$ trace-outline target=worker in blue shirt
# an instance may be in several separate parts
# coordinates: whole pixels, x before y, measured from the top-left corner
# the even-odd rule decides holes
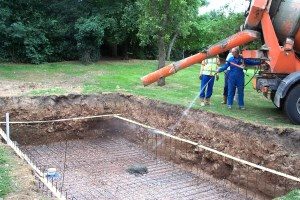
[[[229,109],[231,109],[233,104],[234,97],[236,88],[237,88],[238,94],[238,104],[240,109],[245,109],[244,104],[244,86],[245,82],[244,73],[244,64],[249,65],[258,65],[262,63],[259,61],[248,59],[244,59],[240,56],[240,52],[239,47],[238,47],[231,49],[231,52],[233,56],[228,59],[225,64],[221,66],[218,70],[218,72],[222,72],[226,70],[229,66],[230,68],[231,69],[227,71],[228,81],[228,90],[227,105]]]

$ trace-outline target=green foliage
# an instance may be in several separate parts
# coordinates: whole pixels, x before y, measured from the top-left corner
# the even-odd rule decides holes
[[[136,36],[137,30],[137,18],[138,10],[134,0],[109,1],[107,0],[93,0],[89,1],[65,0],[44,1],[40,0],[24,0],[12,1],[0,0],[0,60],[4,61],[23,62],[37,63],[58,61],[63,60],[73,60],[81,58],[86,61],[99,59],[101,49],[107,55],[111,55],[111,48],[118,46],[121,51],[126,52],[134,50],[136,51],[143,50],[138,45],[138,40]],[[116,56],[120,53],[116,50]]]
[[[17,3],[13,1],[8,1],[0,0],[0,32],[1,30],[0,38],[1,36],[0,48],[2,53],[0,55],[2,60],[9,60],[17,62],[23,62],[40,63],[45,61],[47,57],[51,55],[52,51],[49,41],[46,36],[44,28],[44,24],[47,23],[47,19],[45,15],[41,12],[36,12],[38,9],[43,10],[44,8],[42,1],[37,0],[33,0],[28,3],[27,1],[23,0],[18,1]]]
[[[39,30],[32,28],[34,29],[29,29],[27,32],[27,36],[24,40],[24,41],[26,56],[30,63],[38,64],[43,62],[47,60],[47,57],[51,55],[53,51],[48,39],[45,34],[45,33],[39,31]]]
[[[219,11],[213,11],[213,12],[200,16],[198,16],[196,21],[194,21],[191,27],[192,31],[188,39],[180,38],[178,42],[178,48],[181,48],[182,50],[195,51],[203,50],[207,48],[207,47],[220,41],[239,31],[239,27],[243,24],[244,20],[244,15],[236,13],[232,13],[227,16],[223,14],[225,12]]]
[[[294,190],[290,192],[286,195],[282,197],[276,198],[276,200],[300,200],[300,189],[296,190]]]
[[[141,46],[149,45],[149,44],[157,47],[158,53],[157,57],[159,61],[158,64],[158,68],[164,67],[166,59],[169,59],[169,56],[178,36],[180,36],[183,38],[190,34],[191,27],[192,23],[198,14],[198,9],[202,4],[207,2],[202,0],[137,0],[137,4],[141,11],[138,22],[139,28],[138,36],[141,41]],[[158,85],[162,86],[165,85],[164,78],[163,78],[158,81]]]
[[[82,56],[82,60],[85,62],[89,62],[93,60],[97,60],[99,57],[98,55],[100,46],[103,42],[104,32],[105,27],[103,23],[104,20],[99,16],[92,16],[94,17],[86,18],[79,18],[75,25],[75,28],[77,32],[75,36],[75,37],[77,41],[77,47],[79,51],[80,51]],[[90,56],[93,55],[92,57]]]
[[[47,59],[47,56],[51,55],[52,51],[49,42],[44,33],[40,29],[33,27],[24,25],[22,22],[17,22],[10,25],[6,30],[6,32],[9,36],[8,40],[4,44],[4,48],[7,48],[11,55],[13,61],[26,61],[37,64],[43,62]],[[26,57],[22,60],[18,60],[18,57]]]
[[[163,38],[166,43],[170,42],[172,36],[176,33],[180,34],[183,38],[190,34],[190,28],[192,24],[198,13],[198,8],[205,2],[200,0],[154,0],[156,1],[148,0],[138,0],[137,3],[141,11],[139,18],[139,31],[138,35],[141,40],[141,44],[143,45],[151,43],[152,39],[157,40],[159,36],[163,37]]]
[[[159,47],[164,50],[161,54],[166,54],[166,49],[171,49],[173,39],[175,45],[174,51],[179,55],[183,51],[193,52],[204,48],[209,45],[226,37],[234,32],[243,21],[242,15],[231,14],[227,17],[219,11],[202,16],[198,16],[198,8],[207,2],[203,0],[80,0],[55,0],[51,1],[33,0],[0,0],[0,60],[4,61],[37,63],[81,59],[86,61],[97,60],[101,55],[105,56],[141,58],[154,59],[158,51],[158,39],[164,43]]]

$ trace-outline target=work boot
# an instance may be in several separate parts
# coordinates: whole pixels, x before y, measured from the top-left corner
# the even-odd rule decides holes
[[[205,100],[202,98],[200,98],[200,106],[203,107],[205,106]]]
[[[227,104],[227,96],[223,96],[223,99],[222,104]]]
[[[210,98],[207,98],[205,101],[205,105],[210,105],[211,103],[210,102]]]

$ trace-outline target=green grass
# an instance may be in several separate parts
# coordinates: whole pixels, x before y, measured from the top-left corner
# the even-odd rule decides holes
[[[53,87],[55,88],[44,89],[36,90],[31,90],[33,91],[29,92],[29,95],[35,96],[39,96],[54,95],[61,95],[66,93],[66,90],[63,89],[58,87]]]
[[[7,150],[1,145],[0,146],[0,197],[2,198],[6,195],[11,191],[11,184],[10,169],[10,165],[9,154]]]
[[[79,63],[73,62],[69,62],[63,63],[53,63],[37,65],[21,64],[0,64],[1,69],[0,70],[0,75],[1,79],[8,80],[12,80],[35,81],[42,81],[53,77],[49,77],[49,75],[63,75],[67,77],[77,77],[87,73],[87,70],[91,68],[90,67],[86,67],[83,65]]]
[[[278,198],[275,199],[278,200],[300,200],[300,190],[298,189],[299,190],[294,190],[290,192],[286,195],[282,197]]]
[[[163,87],[159,87],[154,84],[147,87],[143,87],[140,82],[140,78],[156,69],[157,61],[104,61],[88,65],[83,65],[78,62],[71,62],[53,63],[38,65],[6,64],[0,64],[0,79],[5,80],[13,80],[33,82],[37,83],[52,80],[64,80],[68,83],[68,80],[85,77],[77,83],[81,88],[82,93],[87,94],[106,92],[121,92],[144,96],[152,99],[156,99],[173,104],[188,106],[197,95],[199,91],[199,82],[198,77],[199,65],[183,70],[174,75],[167,78],[167,85]],[[276,109],[272,102],[252,89],[251,82],[245,89],[245,100],[246,110],[240,111],[235,104],[232,110],[228,110],[225,105],[221,105],[224,80],[222,74],[220,80],[215,83],[214,92],[212,98],[212,106],[200,108],[198,101],[193,107],[195,109],[202,109],[211,112],[240,119],[248,122],[279,127],[285,127],[298,128],[298,126],[292,125],[282,111]],[[53,88],[43,89],[35,89],[28,91],[28,95],[38,95],[61,94],[73,93],[71,91],[55,86]],[[249,71],[249,77],[246,77],[246,83],[252,75],[253,71]]]

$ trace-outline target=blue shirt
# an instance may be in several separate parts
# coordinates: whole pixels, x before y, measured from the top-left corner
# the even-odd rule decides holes
[[[241,56],[237,57],[230,57],[226,62],[226,63],[219,68],[218,72],[222,72],[226,70],[229,66],[230,68],[229,74],[240,75],[244,75],[243,69],[232,64],[233,63],[238,65],[242,65],[244,60],[244,63],[247,65],[258,65],[262,62],[251,59],[244,59]]]

